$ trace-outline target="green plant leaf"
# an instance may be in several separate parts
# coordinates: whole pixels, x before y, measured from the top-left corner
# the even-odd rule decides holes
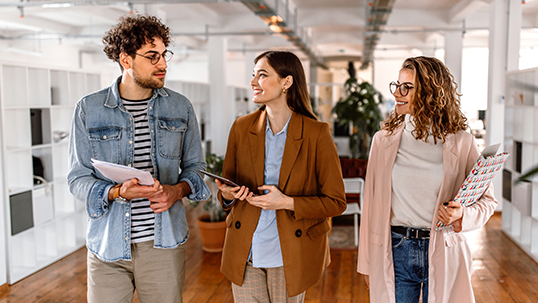
[[[534,167],[533,168],[522,175],[515,181],[515,184],[517,184],[521,182],[527,181],[527,182],[531,180],[528,180],[528,178],[533,176],[538,173],[538,165]]]
[[[375,133],[380,130],[380,124],[383,119],[379,105],[383,103],[383,97],[371,84],[365,81],[358,83],[357,78],[349,78],[344,85],[346,92],[346,96],[340,99],[334,106],[333,111],[336,115],[340,125],[349,124],[353,125],[354,132],[350,139],[350,149],[354,158],[367,158],[369,153],[371,139]]]

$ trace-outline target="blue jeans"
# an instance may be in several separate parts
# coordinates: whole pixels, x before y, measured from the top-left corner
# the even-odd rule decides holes
[[[417,303],[419,300],[421,289],[423,294],[423,303],[428,303],[428,253],[429,239],[411,238],[406,238],[402,235],[391,231],[392,241],[393,260],[395,275],[395,291],[396,303]]]

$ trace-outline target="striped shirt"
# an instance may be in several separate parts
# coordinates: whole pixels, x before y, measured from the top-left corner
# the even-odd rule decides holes
[[[150,158],[151,148],[151,140],[147,115],[147,108],[150,98],[135,101],[122,99],[124,106],[134,119],[135,132],[134,157],[134,167],[141,170],[148,171],[154,176],[154,168]],[[151,208],[149,200],[145,198],[131,199],[131,243],[137,243],[154,240],[154,230],[155,214]]]

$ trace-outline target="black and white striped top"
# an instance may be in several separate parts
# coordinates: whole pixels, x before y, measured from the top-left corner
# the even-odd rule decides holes
[[[141,170],[148,171],[154,176],[154,168],[151,161],[151,140],[147,114],[147,108],[150,98],[135,101],[122,99],[124,106],[133,117],[135,129],[134,144],[134,167]],[[150,202],[144,198],[131,200],[131,243],[137,243],[154,240],[154,230],[155,214],[150,207]]]

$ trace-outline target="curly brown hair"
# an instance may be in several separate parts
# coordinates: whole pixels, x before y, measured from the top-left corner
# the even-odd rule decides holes
[[[104,51],[108,58],[119,63],[121,53],[126,53],[134,58],[136,52],[146,43],[153,43],[155,38],[160,38],[166,47],[170,44],[170,29],[162,23],[160,19],[154,16],[144,15],[136,14],[138,15],[127,15],[120,17],[118,24],[106,32],[102,40],[105,46]]]
[[[454,78],[448,69],[440,60],[430,57],[418,56],[420,57],[409,58],[404,61],[401,70],[407,69],[413,72],[415,92],[411,101],[413,106],[412,106],[415,129],[412,134],[418,140],[428,142],[428,136],[432,135],[435,143],[439,140],[445,142],[446,136],[468,128],[467,119],[460,109],[460,95],[457,91],[457,85],[454,81]],[[399,115],[394,109],[387,119],[381,123],[381,128],[392,134],[398,127],[404,123],[405,115]]]

